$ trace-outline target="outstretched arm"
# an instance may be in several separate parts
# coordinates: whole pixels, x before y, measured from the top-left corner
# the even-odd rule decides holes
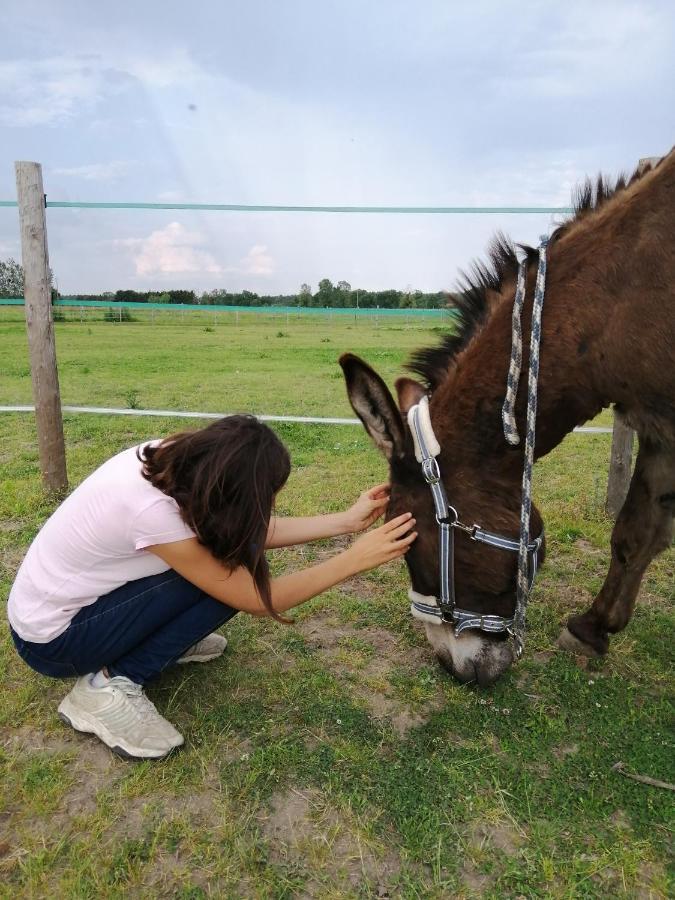
[[[389,484],[380,484],[362,493],[356,502],[347,511],[311,517],[271,517],[266,544],[267,549],[279,548],[339,535],[356,533],[367,528],[381,516],[389,500]]]
[[[300,604],[359,572],[366,571],[403,555],[417,536],[413,529],[415,522],[410,513],[406,513],[360,537],[352,546],[333,557],[309,568],[271,579],[272,606],[276,612],[282,613]],[[199,543],[195,537],[185,540],[145,548],[163,560],[173,569],[215,599],[241,611],[263,616],[268,614],[258,594],[251,574],[243,567],[230,570],[212,556],[209,550]]]

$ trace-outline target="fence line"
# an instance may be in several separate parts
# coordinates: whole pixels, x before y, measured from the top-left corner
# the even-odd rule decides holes
[[[573,207],[545,206],[540,207],[532,206],[329,206],[230,204],[124,202],[48,201],[45,197],[45,206],[49,208],[92,209],[106,209],[188,210],[201,211],[322,213],[361,214],[422,214],[463,215],[522,214],[526,215],[547,214],[569,214],[573,212]],[[0,200],[0,207],[17,207],[17,201],[8,200]]]
[[[171,311],[262,313],[284,315],[296,314],[325,315],[385,316],[398,317],[414,316],[432,318],[441,318],[454,317],[457,313],[456,309],[444,307],[435,308],[345,307],[316,307],[271,305],[267,306],[246,306],[217,304],[151,303],[130,301],[100,300],[81,300],[69,297],[62,297],[52,303],[53,308],[67,308],[98,309],[104,312],[108,309],[123,309]],[[20,307],[24,305],[23,298],[2,298],[0,302],[0,307]]]
[[[63,405],[62,412],[110,415],[121,415],[143,417],[156,417],[202,419],[216,419],[225,418],[236,414],[232,413],[221,413],[147,409],[117,408],[78,406],[71,406]],[[360,420],[355,418],[290,416],[259,414],[254,414],[259,421],[268,422],[331,425],[361,425]],[[612,434],[612,428],[597,426],[584,426],[573,429],[578,433],[601,434]],[[34,412],[35,407],[28,405],[18,405],[14,406],[0,406],[0,413]]]

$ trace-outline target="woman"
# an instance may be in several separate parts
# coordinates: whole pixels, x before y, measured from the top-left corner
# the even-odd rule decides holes
[[[27,552],[9,596],[8,613],[13,640],[21,657],[37,672],[54,677],[79,677],[59,707],[60,717],[78,731],[93,733],[119,755],[136,758],[161,758],[183,743],[183,738],[144,695],[143,685],[174,663],[199,662],[215,658],[225,650],[226,639],[212,632],[240,611],[287,621],[282,614],[347,578],[402,556],[415,538],[411,514],[405,514],[360,537],[349,548],[307,569],[271,579],[264,550],[363,530],[379,518],[388,500],[387,484],[369,490],[346,512],[307,518],[272,517],[275,498],[291,472],[288,452],[273,431],[252,416],[231,416],[193,433],[183,433],[126,450],[106,462],[75,489],[44,525]]]

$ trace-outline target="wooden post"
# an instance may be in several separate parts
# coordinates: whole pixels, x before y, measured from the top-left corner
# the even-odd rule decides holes
[[[630,486],[634,432],[620,419],[615,414],[614,418],[606,503],[606,512],[612,519],[616,519],[625,501]],[[638,169],[641,173],[646,168],[659,162],[660,157],[648,157],[639,159]]]
[[[25,309],[40,461],[44,486],[49,490],[61,492],[67,489],[66,460],[51,303],[51,287],[48,254],[44,195],[41,166],[34,162],[18,161],[15,166],[23,261]]]
[[[616,519],[625,501],[628,492],[631,476],[631,470],[634,433],[624,422],[615,415],[614,418],[606,503],[606,512],[612,519]]]

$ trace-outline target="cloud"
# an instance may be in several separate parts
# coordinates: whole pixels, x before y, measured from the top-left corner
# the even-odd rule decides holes
[[[141,52],[136,53],[130,52],[124,55],[113,55],[112,59],[116,67],[142,82],[146,86],[152,88],[166,88],[180,86],[197,81],[204,77],[204,72],[193,60],[189,52],[184,48],[178,48],[164,53],[161,57],[149,56]]]
[[[0,124],[10,127],[56,126],[77,117],[90,116],[93,109],[104,99],[128,87],[133,80],[140,83],[145,90],[151,92],[197,84],[207,77],[185,49],[168,50],[160,60],[151,59],[141,52],[126,51],[103,41],[99,32],[85,42],[95,50],[87,55],[53,56],[42,59],[22,58],[10,61],[0,62]]]
[[[10,127],[52,125],[72,118],[85,112],[98,102],[103,92],[103,79],[101,70],[88,59],[54,57],[41,60],[28,60],[24,59],[0,63],[0,123]]]
[[[106,163],[100,163],[84,165],[67,168],[54,168],[53,173],[58,175],[77,178],[81,178],[88,181],[114,181],[128,174],[138,163],[130,161],[117,160]]]
[[[136,275],[143,278],[181,275],[204,276],[242,275],[247,276],[268,277],[276,273],[276,263],[265,244],[254,244],[235,266],[223,266],[205,246],[205,237],[199,232],[189,230],[178,222],[171,222],[166,226],[153,232],[145,238],[130,238],[113,240],[113,247],[130,250]]]
[[[249,250],[247,254],[241,261],[240,268],[228,270],[235,271],[245,274],[265,276],[269,276],[275,273],[275,263],[273,257],[268,253],[268,249],[266,245],[256,244]]]
[[[204,239],[200,233],[188,231],[184,226],[177,222],[172,222],[162,229],[152,232],[147,238],[118,240],[115,245],[131,248],[137,275],[144,277],[162,275],[195,274],[199,273],[220,274],[223,270],[211,253],[200,247]]]

